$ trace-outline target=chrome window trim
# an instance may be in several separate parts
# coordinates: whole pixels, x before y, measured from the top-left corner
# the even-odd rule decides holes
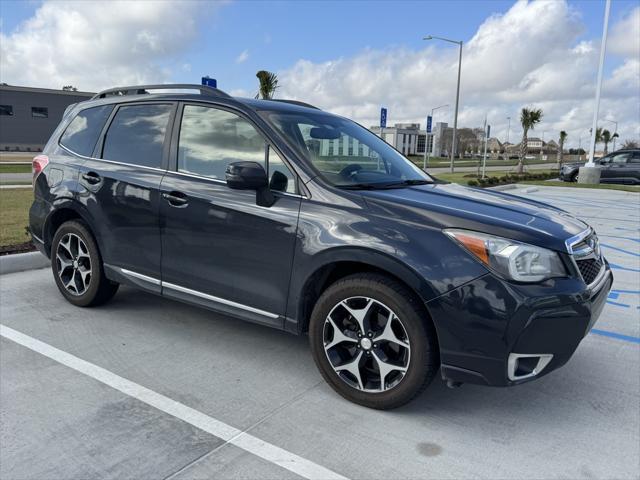
[[[74,155],[87,160],[91,160],[101,162],[105,162],[113,164],[125,166],[150,170],[162,172],[167,172],[167,170],[162,168],[152,167],[140,165],[133,164],[111,160],[92,157],[86,156],[75,152],[58,142],[58,144],[61,148]]]
[[[183,176],[190,177],[212,182],[217,184],[226,185],[226,181],[208,176],[184,172],[180,171],[176,171],[168,170],[167,173],[172,174]],[[275,194],[279,195],[283,195],[296,198],[309,198],[304,195],[287,192],[283,192],[275,190],[270,190]]]
[[[164,288],[166,288],[208,300],[212,302],[229,306],[257,314],[270,318],[277,319],[279,315],[246,305],[218,297],[198,291],[160,280],[156,278],[141,274],[137,272],[119,267],[115,267],[119,272],[126,276],[142,280]]]

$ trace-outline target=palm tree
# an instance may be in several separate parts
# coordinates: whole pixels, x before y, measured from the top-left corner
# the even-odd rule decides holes
[[[618,133],[614,133],[611,138],[612,138],[613,144],[613,149],[615,152],[616,148],[615,139],[620,137],[619,136]]]
[[[558,168],[562,168],[563,155],[564,151],[564,144],[568,135],[566,131],[561,131],[559,135],[558,156],[557,155],[558,163]]]
[[[536,124],[540,122],[543,116],[542,109],[529,108],[525,107],[521,110],[520,120],[523,130],[523,134],[520,149],[519,162],[517,168],[517,173],[523,173],[524,169],[524,161],[527,151],[527,144],[528,140],[527,136],[530,129],[533,130]]]
[[[604,144],[604,155],[607,155],[608,151],[608,145],[612,139],[612,137],[610,131],[606,129],[603,129],[601,133],[601,140]]]
[[[262,70],[257,72],[256,76],[259,80],[259,92],[255,98],[272,99],[274,95],[275,91],[278,87],[278,80],[276,74],[265,70]]]

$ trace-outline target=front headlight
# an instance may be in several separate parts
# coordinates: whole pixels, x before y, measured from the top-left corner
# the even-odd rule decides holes
[[[538,282],[548,278],[566,276],[566,270],[561,259],[556,252],[543,248],[487,234],[464,230],[448,229],[443,231],[473,255],[482,263],[503,277],[509,279],[521,282]]]

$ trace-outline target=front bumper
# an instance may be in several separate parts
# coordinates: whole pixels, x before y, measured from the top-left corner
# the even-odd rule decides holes
[[[544,375],[565,364],[573,354],[581,341],[592,328],[603,309],[613,280],[610,268],[606,265],[606,270],[599,282],[590,289],[578,278],[551,279],[537,285],[517,285],[488,274],[431,301],[426,304],[435,324],[441,351],[442,377],[455,382],[483,384],[494,386],[508,386],[526,382]]]

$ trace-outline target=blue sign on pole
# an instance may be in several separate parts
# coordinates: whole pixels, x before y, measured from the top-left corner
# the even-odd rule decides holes
[[[380,128],[386,128],[387,116],[387,109],[383,107],[382,109],[381,107],[380,120]]]
[[[216,88],[217,88],[217,81],[216,79],[205,76],[206,77],[202,77],[202,85],[211,87]]]
[[[427,133],[431,133],[432,127],[432,116],[428,115],[430,116],[427,116],[426,125],[426,131]]]
[[[487,138],[490,138],[490,125],[487,125]]]

